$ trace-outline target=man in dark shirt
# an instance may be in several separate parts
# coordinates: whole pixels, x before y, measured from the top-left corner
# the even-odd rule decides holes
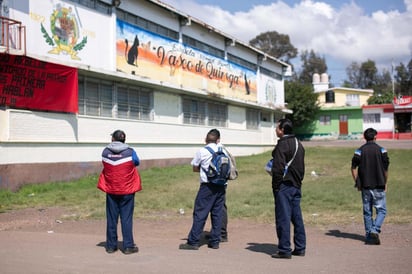
[[[277,124],[276,130],[276,134],[279,139],[277,144],[272,152],[273,164],[271,172],[272,178],[272,187],[275,203],[275,209],[276,229],[278,240],[278,251],[272,255],[273,258],[286,259],[290,259],[291,255],[298,256],[304,256],[306,248],[306,234],[300,204],[302,194],[301,187],[305,171],[305,166],[304,162],[305,152],[304,148],[294,135],[292,122],[288,119],[280,119]],[[291,222],[293,225],[293,236],[294,250],[291,249],[290,232],[291,234]]]
[[[367,128],[364,133],[364,138],[367,142],[356,150],[352,158],[351,170],[352,176],[355,182],[355,186],[361,191],[363,204],[363,214],[366,236],[365,244],[379,245],[380,243],[379,234],[386,215],[386,196],[389,162],[389,158],[386,150],[375,142],[376,140],[377,131],[372,128]],[[373,206],[376,211],[376,218],[373,220]]]

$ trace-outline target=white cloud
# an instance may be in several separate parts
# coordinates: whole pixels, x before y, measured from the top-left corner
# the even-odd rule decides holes
[[[167,0],[176,8],[246,43],[262,32],[273,31],[289,35],[293,45],[300,50],[312,49],[317,53],[325,57],[328,64],[330,60],[338,61],[343,65],[342,72],[352,61],[363,62],[369,59],[374,60],[378,66],[388,66],[393,59],[396,65],[401,62],[406,63],[412,58],[412,0],[404,0],[406,11],[402,12],[395,10],[389,12],[377,11],[368,16],[361,7],[357,6],[355,1],[342,5],[340,9],[336,9],[330,5],[319,1],[305,0],[296,5],[290,6],[282,1],[278,1],[268,5],[257,5],[248,11],[231,13],[215,6],[201,6],[192,1],[186,0]]]

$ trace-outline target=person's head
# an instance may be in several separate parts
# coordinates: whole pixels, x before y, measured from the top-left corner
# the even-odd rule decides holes
[[[126,135],[124,131],[120,130],[117,130],[112,133],[112,141],[118,141],[124,143],[125,143],[126,137]]]
[[[213,143],[218,143],[220,139],[220,134],[219,130],[215,129],[210,130],[207,134],[206,139],[206,141],[205,139],[206,144]]]
[[[285,135],[292,134],[293,132],[293,126],[292,122],[289,119],[285,118],[281,118],[283,119],[279,119],[277,124],[276,131],[276,135],[279,137],[281,137]]]
[[[367,141],[371,141],[375,140],[377,133],[377,131],[376,130],[372,128],[369,128],[364,131],[364,139]]]

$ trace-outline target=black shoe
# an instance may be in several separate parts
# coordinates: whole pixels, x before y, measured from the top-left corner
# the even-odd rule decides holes
[[[132,246],[134,247],[129,247],[124,249],[123,252],[123,253],[127,255],[130,254],[137,253],[139,250],[137,246]]]
[[[292,250],[292,255],[295,256],[303,256],[301,257],[305,256],[305,251],[300,251],[294,250],[293,252]]]
[[[227,236],[225,237],[222,236],[220,242],[228,242],[228,237]]]
[[[379,235],[380,234],[371,232],[367,238],[365,242],[365,244],[372,245],[380,245],[380,242]]]
[[[119,249],[115,248],[106,248],[106,252],[110,254],[114,253]]]
[[[218,243],[216,244],[210,244],[209,242],[208,247],[208,248],[215,249],[219,249],[219,244]]]
[[[281,252],[277,252],[271,255],[272,258],[285,259],[291,259],[292,255],[291,257],[291,254],[289,254]]]
[[[187,243],[183,243],[185,244],[180,244],[179,247],[179,249],[186,250],[198,250],[199,248],[199,246],[191,245]]]

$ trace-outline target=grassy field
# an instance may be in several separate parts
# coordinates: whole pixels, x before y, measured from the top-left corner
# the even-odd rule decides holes
[[[302,208],[306,224],[327,224],[334,223],[341,224],[355,222],[362,223],[362,211],[360,193],[353,187],[353,183],[350,173],[350,164],[354,149],[346,148],[307,147],[306,152],[306,173],[302,189],[303,193]],[[0,190],[0,212],[16,209],[30,208],[61,207],[72,213],[67,218],[82,219],[99,219],[105,217],[105,194],[96,188],[97,175],[87,177],[68,183],[49,183],[25,186],[19,192]],[[178,216],[179,209],[183,208],[187,214],[191,214],[193,207],[194,199],[198,189],[198,174],[193,172],[189,164],[188,165],[165,168],[154,168],[142,171],[143,190],[136,194],[136,209],[135,213],[137,218],[173,218]],[[240,177],[234,181],[230,181],[227,192],[227,204],[230,218],[248,219],[259,222],[273,222],[274,218],[273,197],[271,187],[271,178],[264,170],[264,165],[270,157],[270,152],[262,154],[236,158]],[[387,196],[388,214],[385,222],[394,223],[412,223],[412,189],[411,150],[393,150],[389,151],[390,162],[388,191]],[[318,176],[311,176],[313,170]]]

